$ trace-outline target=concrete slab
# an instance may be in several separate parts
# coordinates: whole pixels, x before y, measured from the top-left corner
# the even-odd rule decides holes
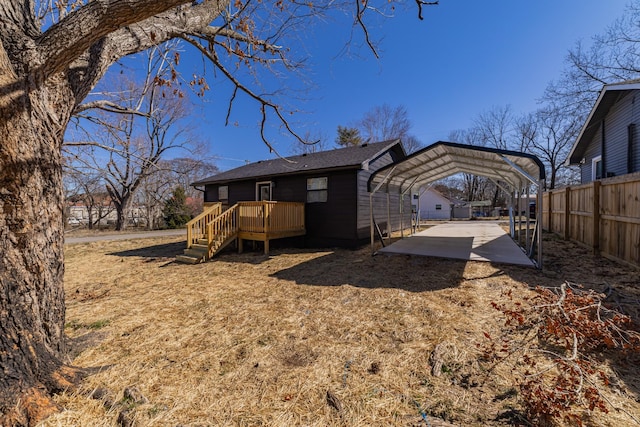
[[[481,221],[466,221],[438,225],[396,242],[377,251],[381,253],[406,254],[489,262],[511,264],[535,267],[534,263],[498,224]]]

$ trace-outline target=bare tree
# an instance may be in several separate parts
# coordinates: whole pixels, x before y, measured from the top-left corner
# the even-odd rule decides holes
[[[401,105],[393,107],[387,104],[384,104],[374,107],[363,115],[363,117],[357,122],[357,126],[364,138],[373,141],[381,141],[395,139],[403,139],[408,136],[411,126],[406,107]]]
[[[557,176],[564,167],[564,162],[572,145],[580,129],[581,121],[574,115],[565,115],[559,108],[547,107],[525,116],[517,121],[517,128],[526,151],[536,155],[545,165],[548,177],[547,184],[550,189],[556,188]]]
[[[220,75],[230,81],[234,88],[230,108],[238,95],[245,95],[256,102],[261,116],[261,137],[269,146],[263,125],[270,116],[288,126],[282,108],[271,95],[279,92],[260,89],[260,70],[288,73],[299,64],[284,47],[300,24],[308,24],[322,12],[344,6],[355,7],[354,20],[361,27],[364,38],[369,40],[365,24],[371,10],[383,10],[394,5],[386,2],[343,3],[324,0],[312,2],[259,2],[219,0],[102,0],[98,1],[0,0],[0,168],[0,290],[0,354],[3,360],[0,375],[0,425],[31,425],[57,409],[49,394],[70,387],[80,376],[80,370],[64,365],[62,356],[65,350],[64,330],[63,249],[63,231],[62,216],[63,198],[61,146],[71,115],[83,109],[82,103],[110,67],[121,58],[141,52],[168,40],[179,38],[199,52]],[[198,78],[194,83],[206,90],[206,82]],[[419,8],[429,2],[418,2]]]
[[[86,209],[87,219],[87,228],[93,229],[95,225],[99,225],[115,208],[105,189],[104,182],[99,174],[86,173],[86,171],[79,170],[67,167],[64,172],[65,190],[65,201],[75,203],[81,203],[82,208]]]
[[[81,123],[88,122],[84,127],[88,138],[97,134],[96,140],[82,141],[69,141],[65,143],[65,151],[77,169],[82,169],[92,174],[100,174],[106,189],[116,208],[116,230],[125,230],[132,219],[131,210],[136,192],[146,178],[159,171],[159,163],[168,151],[176,148],[189,149],[196,146],[192,137],[186,133],[186,120],[189,115],[187,101],[178,90],[165,87],[171,73],[170,63],[165,59],[167,52],[154,47],[147,56],[147,74],[141,83],[122,77],[113,86],[117,91],[106,94],[109,108],[88,109],[79,114]]]
[[[481,112],[475,120],[474,129],[474,144],[478,145],[500,149],[508,149],[513,148],[514,126],[514,118],[510,105],[493,107],[487,111]]]
[[[328,139],[326,135],[321,131],[306,131],[302,137],[303,142],[298,141],[294,141],[291,152],[296,155],[313,153],[327,150],[329,148],[328,143]]]
[[[408,154],[410,154],[419,150],[425,146],[415,135],[409,134],[402,139],[402,143],[405,150]]]
[[[486,200],[486,190],[489,185],[490,187],[490,182],[487,178],[467,173],[460,173],[460,189],[464,195],[464,199],[469,202],[474,201]],[[475,127],[469,130],[458,130],[452,131],[449,135],[449,141],[470,145],[478,145],[477,142],[480,138],[478,131]]]
[[[544,101],[553,104],[555,108],[562,108],[563,113],[574,115],[583,121],[594,103],[603,85],[627,80],[640,78],[640,9],[640,0],[631,0],[626,9],[624,15],[607,28],[604,33],[593,37],[590,44],[579,42],[570,50],[566,58],[567,66],[563,71],[559,79],[549,84],[544,95]]]
[[[516,149],[521,148],[516,146],[515,119],[510,106],[496,106],[486,111],[479,114],[475,121],[475,125],[473,129],[474,140],[475,144],[504,150],[509,149]],[[490,180],[484,178],[484,191],[492,191],[492,205],[497,206],[503,204],[506,197],[501,189]],[[485,199],[490,198],[485,195]]]
[[[162,160],[157,164],[157,172],[144,177],[136,195],[137,204],[142,208],[146,217],[145,222],[148,229],[156,229],[162,227],[162,208],[174,189],[179,186],[185,193],[192,216],[202,211],[203,202],[202,193],[190,186],[191,183],[203,177],[215,174],[219,170],[213,163],[204,159],[196,159],[187,157]]]
[[[406,106],[401,105],[393,107],[387,104],[383,104],[374,107],[363,115],[363,116],[356,124],[359,133],[368,141],[375,142],[396,139],[401,139],[406,152],[411,153],[423,147],[423,144],[415,135],[409,134],[412,126]],[[338,131],[340,139],[340,126]]]

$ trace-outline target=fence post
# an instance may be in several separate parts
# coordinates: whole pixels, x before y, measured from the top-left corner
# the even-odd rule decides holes
[[[548,199],[548,213],[547,211],[548,217],[547,226],[547,230],[551,232],[554,232],[553,225],[553,219],[552,221],[553,215],[552,216],[553,208],[553,190],[549,190],[547,193]]]
[[[569,240],[571,235],[570,230],[570,224],[571,206],[570,191],[571,191],[570,187],[565,187],[565,214],[564,221],[565,219],[564,226],[564,239]]]
[[[593,234],[592,238],[593,240],[592,244],[594,253],[598,254],[600,249],[600,197],[600,193],[601,181],[593,181]]]

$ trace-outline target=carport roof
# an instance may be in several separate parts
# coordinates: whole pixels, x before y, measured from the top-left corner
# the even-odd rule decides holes
[[[458,173],[467,173],[490,178],[496,181],[505,182],[513,188],[517,188],[520,182],[529,181],[535,184],[545,179],[545,169],[543,164],[536,156],[526,153],[461,144],[450,142],[439,141],[423,149],[416,152],[404,159],[380,169],[371,175],[368,184],[369,192],[374,192],[385,184],[399,187],[401,192],[406,192],[412,187],[418,188],[427,184]]]

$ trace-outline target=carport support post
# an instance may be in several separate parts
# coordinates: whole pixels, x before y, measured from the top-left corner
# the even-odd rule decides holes
[[[545,183],[545,181],[541,179],[538,184],[537,201],[537,207],[536,205],[537,214],[536,218],[537,224],[536,231],[537,229],[537,260],[538,268],[541,269],[543,268],[543,264],[542,249],[543,244],[542,239],[542,213],[543,211],[542,200]]]
[[[529,197],[529,193],[531,193],[531,187],[528,182],[525,190],[527,193],[527,197],[524,204],[525,208],[525,225],[526,229],[524,233],[524,246],[528,254],[530,254],[529,247],[529,233],[529,227],[531,226],[530,219],[531,213],[529,209],[529,203],[531,203]]]
[[[521,204],[522,194],[523,190],[522,181],[519,181],[518,191],[517,206],[518,229],[518,234],[517,232],[518,240],[518,245],[522,245],[521,239],[522,231],[522,220],[521,215],[522,213],[521,208]]]
[[[388,185],[387,186],[386,196],[387,206],[387,242],[390,243],[391,239],[391,232],[392,228],[391,219],[390,198],[390,195]]]
[[[373,194],[375,193],[370,193],[369,197],[370,219],[370,240],[372,256],[375,252],[374,237],[374,225],[373,204]]]
[[[400,220],[401,238],[404,239],[404,224],[403,220],[404,214],[404,208],[403,204],[404,200],[404,193],[400,192],[399,196],[400,209],[399,207],[400,216]]]
[[[515,224],[514,207],[514,203],[516,190],[513,187],[510,192],[510,196],[509,217],[509,227],[510,235],[512,239],[515,239]]]

